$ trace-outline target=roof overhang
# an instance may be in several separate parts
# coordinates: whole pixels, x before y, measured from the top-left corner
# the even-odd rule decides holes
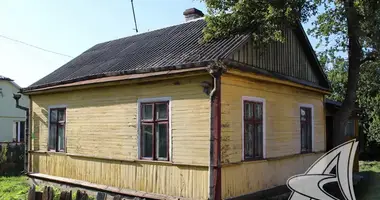
[[[248,66],[248,65],[234,61],[229,59],[226,59],[222,62],[226,65],[231,68],[234,68],[244,72],[250,72],[253,74],[261,75],[261,77],[275,78],[278,81],[274,81],[281,84],[293,86],[297,87],[301,87],[305,89],[317,91],[324,94],[330,94],[331,90],[328,88],[323,87],[313,83],[299,79],[292,77],[291,77],[277,73],[268,71],[257,67]],[[257,77],[255,78],[264,80],[264,78]]]
[[[152,78],[154,77],[169,78],[168,75],[181,74],[187,74],[197,72],[206,72],[208,65],[216,61],[205,61],[207,62],[202,62],[176,66],[161,68],[161,71],[154,71],[146,72],[142,71],[133,73],[134,72],[129,72],[129,74],[122,73],[116,74],[104,74],[92,77],[84,77],[81,79],[71,80],[63,82],[57,82],[52,84],[21,89],[23,94],[37,94],[56,91],[63,91],[75,87],[86,88],[99,86],[119,84],[129,82],[129,83],[133,80],[138,80]],[[220,61],[228,68],[234,68],[244,72],[249,72],[265,77],[276,78],[280,84],[290,85],[320,92],[326,94],[332,93],[329,89],[306,81],[295,78],[261,69],[256,67],[249,66],[229,59],[224,59]]]
[[[333,115],[334,114],[341,108],[342,104],[341,102],[326,98],[324,104],[325,102],[325,107],[328,112],[329,113]],[[362,110],[360,109],[361,108],[355,107],[351,114],[351,117],[355,117],[355,118],[359,117],[359,113],[360,114]]]
[[[75,82],[54,85],[46,87],[39,88],[33,89],[27,89],[29,88],[22,89],[22,93],[31,95],[32,94],[38,94],[63,91],[72,90],[73,88],[82,89],[97,87],[102,86],[102,87],[107,86],[111,86],[121,84],[136,83],[141,80],[150,81],[152,82],[170,78],[170,75],[180,75],[180,77],[195,75],[204,73],[207,73],[206,69],[207,65],[202,66],[204,67],[199,67],[184,69],[170,70],[154,72],[138,74],[130,74],[115,76],[110,76],[79,81]]]

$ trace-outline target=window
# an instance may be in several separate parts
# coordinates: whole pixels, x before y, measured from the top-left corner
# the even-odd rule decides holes
[[[169,160],[169,101],[159,101],[157,102],[148,102],[140,103],[140,152],[140,156],[142,159],[157,160]]]
[[[301,128],[301,153],[307,153],[312,151],[312,108],[308,107],[300,107],[300,122]]]
[[[351,137],[355,135],[355,125],[354,120],[350,119],[351,120],[348,120],[346,125],[345,128],[345,136],[349,136]]]
[[[13,141],[16,142],[24,142],[25,132],[25,121],[17,121],[19,122],[14,122],[13,137]]]
[[[243,127],[244,131],[243,136],[244,143],[243,152],[244,160],[248,160],[261,159],[264,157],[264,140],[263,135],[264,137],[264,130],[263,132],[264,126],[263,121],[264,117],[263,112],[263,102],[247,100],[243,100]]]
[[[65,134],[66,114],[66,108],[51,108],[49,112],[49,118],[50,116],[49,123],[49,133],[48,150],[53,151],[61,152],[65,151]]]

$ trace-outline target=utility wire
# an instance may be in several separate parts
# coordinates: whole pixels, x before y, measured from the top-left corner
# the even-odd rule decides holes
[[[30,47],[31,47],[47,52],[63,56],[71,58],[73,58],[72,56],[57,52],[53,51],[43,48],[27,43],[19,40],[8,37],[0,34],[0,37],[6,39],[11,40],[11,41],[26,45]]]
[[[135,30],[137,34],[138,32],[138,31],[136,19],[134,7],[133,0],[131,0],[131,3],[133,14],[135,27],[134,31]]]

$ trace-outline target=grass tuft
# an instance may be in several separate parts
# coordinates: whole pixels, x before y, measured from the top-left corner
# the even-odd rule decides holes
[[[360,171],[365,171],[380,172],[380,162],[376,161],[359,161]]]
[[[0,177],[0,199],[9,200],[23,200],[26,198],[29,188],[29,186],[27,182],[27,178],[23,176],[18,176],[16,177]]]

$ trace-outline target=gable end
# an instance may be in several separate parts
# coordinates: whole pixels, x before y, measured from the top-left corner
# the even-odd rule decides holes
[[[303,31],[301,27],[296,30],[288,29],[285,32],[285,42],[276,42],[270,43],[266,48],[260,48],[250,39],[244,44],[230,55],[229,59],[237,62],[246,64],[250,66],[290,77],[311,83],[326,88],[330,88],[316,57],[315,56],[313,51],[307,38],[302,38]]]

